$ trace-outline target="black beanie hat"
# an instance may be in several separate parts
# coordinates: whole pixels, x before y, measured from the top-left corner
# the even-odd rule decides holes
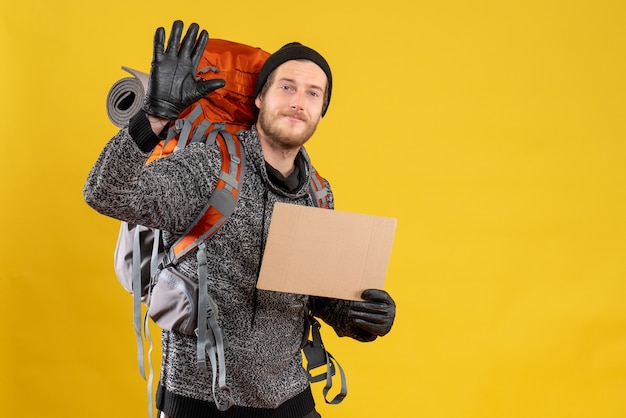
[[[302,59],[309,60],[315,63],[323,70],[327,77],[328,83],[327,87],[328,103],[329,103],[332,90],[332,75],[329,64],[318,52],[297,42],[292,42],[285,45],[268,57],[261,69],[256,84],[254,94],[254,99],[259,95],[269,76],[277,67],[288,61]],[[325,115],[328,105],[322,109],[322,116]]]

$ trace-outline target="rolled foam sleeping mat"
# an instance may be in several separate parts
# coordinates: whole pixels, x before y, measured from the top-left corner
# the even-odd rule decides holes
[[[107,114],[111,122],[116,126],[120,128],[124,126],[129,120],[134,115],[141,109],[147,87],[149,74],[123,66],[122,69],[130,73],[133,77],[125,77],[116,82],[111,88],[107,96],[106,106]]]

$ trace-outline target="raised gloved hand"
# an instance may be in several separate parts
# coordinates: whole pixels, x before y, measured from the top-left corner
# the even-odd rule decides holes
[[[208,34],[206,30],[202,30],[198,38],[199,25],[192,23],[179,46],[183,25],[182,21],[178,20],[173,23],[172,31],[169,38],[167,48],[164,53],[165,30],[161,27],[157,29],[154,38],[154,46],[153,57],[148,86],[143,109],[147,113],[171,120],[176,119],[184,109],[209,93],[225,85],[225,81],[221,79],[200,80],[196,78],[198,65],[208,41]]]
[[[353,322],[355,326],[373,335],[373,338],[386,335],[391,329],[395,318],[396,308],[395,303],[389,294],[385,290],[372,289],[364,290],[361,296],[364,300],[351,302],[348,312],[348,316]]]

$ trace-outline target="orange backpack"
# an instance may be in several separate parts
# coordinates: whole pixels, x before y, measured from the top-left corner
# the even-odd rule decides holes
[[[147,314],[162,328],[198,336],[197,359],[200,365],[207,368],[207,355],[212,367],[214,399],[219,410],[226,410],[230,407],[229,396],[225,402],[217,402],[216,389],[228,393],[225,379],[224,342],[222,333],[217,321],[217,307],[207,293],[197,289],[207,289],[206,260],[203,249],[206,240],[216,233],[234,211],[240,184],[245,172],[245,156],[237,136],[239,131],[250,128],[255,122],[258,114],[253,95],[257,77],[269,53],[258,48],[220,39],[210,39],[198,66],[198,76],[205,79],[221,78],[226,81],[225,87],[215,90],[182,112],[178,119],[170,124],[166,138],[157,145],[147,160],[146,165],[194,142],[217,143],[222,155],[221,172],[214,190],[203,211],[182,236],[170,248],[162,248],[161,231],[122,222],[115,252],[115,272],[122,286],[134,296],[134,322],[137,340],[140,373],[145,379],[143,336],[144,331],[152,346],[147,323],[142,324],[141,302],[148,304]],[[318,353],[316,360],[309,363],[307,370],[323,365],[328,365],[327,375],[311,376],[311,382],[327,379],[324,396],[332,385],[331,377],[335,372],[332,357],[324,351],[318,331],[313,327],[311,331],[314,341],[309,341],[305,351]],[[193,282],[170,267],[198,247],[198,282]],[[310,189],[315,205],[322,208],[329,208],[328,191],[321,176],[313,169]],[[342,379],[342,390],[331,403],[339,403],[347,393],[343,372],[338,364]],[[149,358],[150,368],[147,397],[151,398],[152,365]]]
[[[270,54],[262,49],[226,40],[211,38],[208,43],[198,66],[198,76],[204,79],[221,78],[225,80],[226,85],[206,96],[182,112],[178,120],[185,120],[197,105],[201,106],[202,114],[185,126],[181,126],[180,121],[178,128],[174,123],[172,135],[180,136],[184,133],[188,134],[187,143],[199,139],[211,129],[209,123],[222,123],[224,128],[233,135],[242,129],[248,129],[256,120],[258,111],[254,103],[253,93],[260,69]],[[157,145],[147,163],[172,152],[178,144],[178,138],[170,138]]]

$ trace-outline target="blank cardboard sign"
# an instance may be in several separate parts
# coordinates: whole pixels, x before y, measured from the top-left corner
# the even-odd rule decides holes
[[[276,203],[274,209],[257,287],[260,289],[352,300],[361,300],[360,296],[363,290],[371,288],[383,289],[397,223],[396,219],[281,203]]]

